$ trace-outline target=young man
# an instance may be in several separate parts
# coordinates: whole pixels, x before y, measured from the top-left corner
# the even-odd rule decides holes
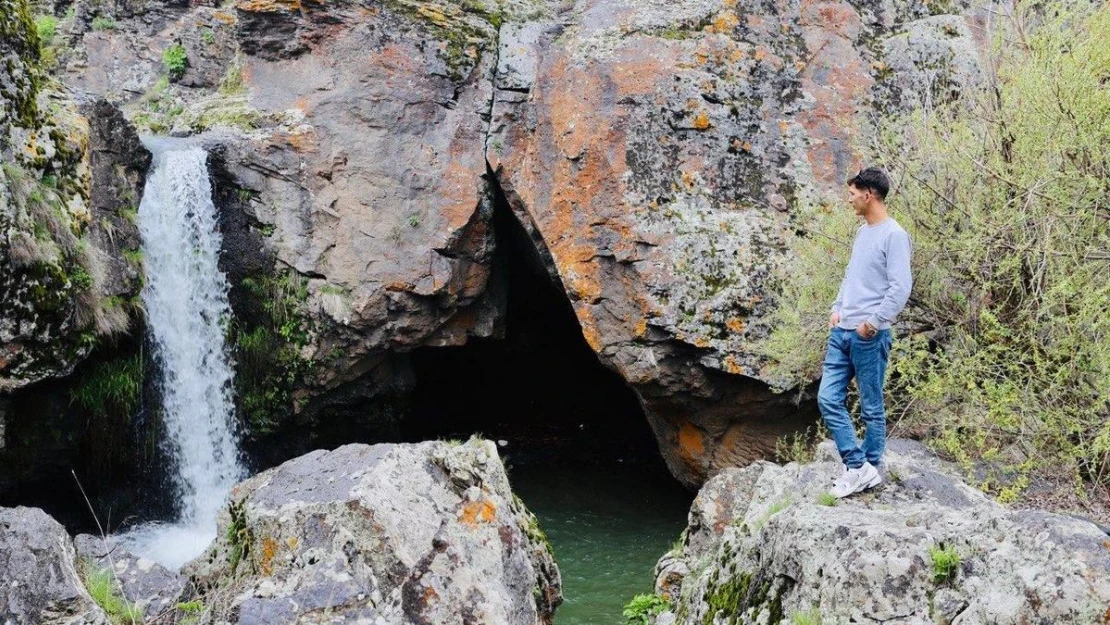
[[[830,332],[818,398],[818,403],[825,423],[832,434],[846,469],[829,492],[839,499],[878,485],[882,480],[878,470],[885,444],[886,430],[883,386],[891,345],[891,325],[909,298],[912,280],[910,268],[911,242],[906,232],[888,213],[885,201],[890,185],[887,175],[878,168],[866,168],[848,181],[848,196],[855,213],[866,221],[856,232],[852,255],[829,319]],[[861,448],[846,403],[848,385],[854,376],[857,383],[866,435]]]

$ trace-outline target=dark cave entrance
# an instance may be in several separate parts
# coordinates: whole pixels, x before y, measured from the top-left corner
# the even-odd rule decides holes
[[[652,588],[655,563],[682,532],[693,495],[669,473],[635,391],[615,372],[603,365],[587,343],[561,284],[550,276],[540,255],[543,243],[535,244],[494,182],[494,225],[496,245],[492,284],[504,288],[507,299],[504,338],[469,340],[465,346],[420,348],[409,355],[415,382],[408,415],[400,424],[404,440],[465,439],[474,433],[496,441],[514,491],[536,515],[555,552],[563,583],[564,603],[558,608],[556,623],[587,625],[618,622],[628,598]]]
[[[410,354],[415,380],[410,413],[401,425],[403,438],[410,441],[434,438],[466,438],[475,432],[489,439],[507,441],[501,452],[517,460],[522,456],[602,461],[642,462],[664,467],[657,445],[635,392],[617,373],[603,365],[583,337],[579,323],[561,285],[549,275],[533,241],[508,204],[499,186],[493,181],[493,222],[496,246],[492,280],[506,286],[507,300],[504,338],[470,339],[465,346],[419,348]]]

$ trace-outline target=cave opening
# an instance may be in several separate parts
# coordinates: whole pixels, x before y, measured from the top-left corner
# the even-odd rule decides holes
[[[622,608],[634,594],[652,591],[655,563],[682,532],[693,495],[669,473],[636,393],[619,374],[605,366],[587,343],[563,287],[547,268],[543,243],[534,240],[510,206],[491,171],[495,252],[490,283],[506,297],[503,337],[471,339],[461,347],[423,347],[408,354],[415,384],[410,397],[409,414],[400,424],[404,440],[464,439],[474,434],[496,441],[513,489],[536,515],[552,546],[562,575],[564,601],[557,611],[557,623],[589,625],[623,621]]]
[[[493,181],[493,230],[496,244],[490,283],[502,288],[506,299],[503,337],[470,339],[463,346],[419,348],[408,354],[416,383],[411,395],[410,413],[401,426],[404,439],[465,438],[474,433],[505,442],[503,452],[515,457],[525,453],[549,457],[574,455],[576,461],[601,462],[610,459],[650,464],[659,459],[658,448],[635,391],[617,373],[603,364],[586,342],[563,286],[548,273],[540,251],[508,204],[500,187]]]

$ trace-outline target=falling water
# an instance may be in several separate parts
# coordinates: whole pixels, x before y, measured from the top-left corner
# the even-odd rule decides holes
[[[244,476],[233,425],[232,372],[227,353],[224,324],[230,317],[227,280],[217,267],[221,242],[203,148],[170,144],[151,144],[156,157],[138,213],[146,279],[142,297],[160,374],[166,447],[174,458],[174,495],[180,506],[180,517],[174,524],[150,524],[135,529],[124,538],[136,551],[171,568],[177,568],[202,551],[216,535],[216,516],[231,486]]]

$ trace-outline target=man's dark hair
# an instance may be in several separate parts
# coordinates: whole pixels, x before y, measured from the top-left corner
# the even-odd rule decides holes
[[[881,169],[874,167],[871,167],[861,170],[853,177],[847,181],[847,184],[861,190],[869,190],[875,193],[880,199],[885,200],[890,188],[890,181],[887,175]]]

